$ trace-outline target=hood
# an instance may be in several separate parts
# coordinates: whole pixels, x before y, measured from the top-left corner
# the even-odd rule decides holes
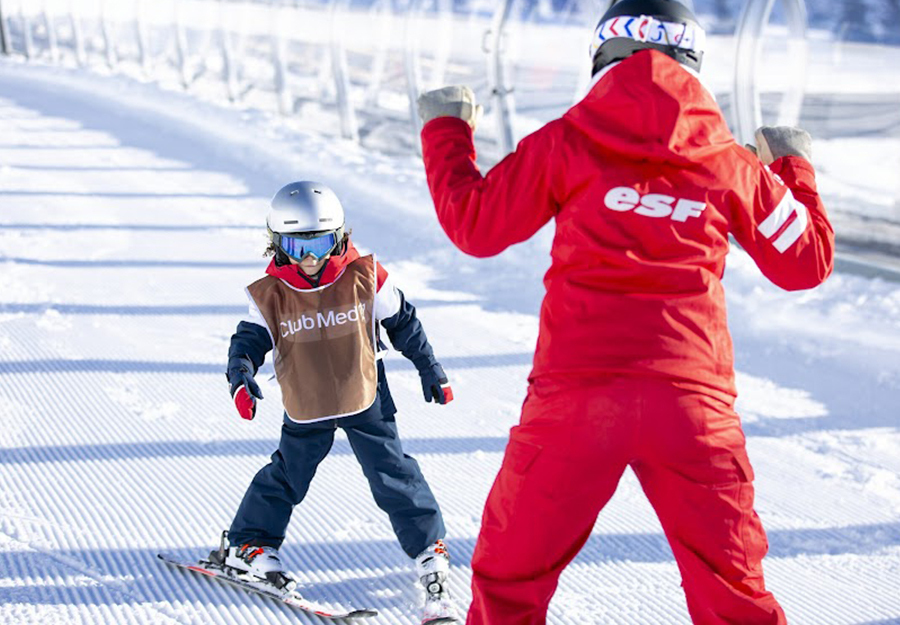
[[[714,98],[696,76],[668,56],[653,49],[639,52],[609,68],[602,73],[585,98],[566,113],[563,119],[577,131],[586,134],[592,141],[621,156],[634,160],[664,163],[687,167],[729,148],[734,139]]]
[[[348,240],[345,252],[339,256],[332,256],[324,268],[318,287],[322,287],[332,283],[343,271],[349,264],[361,256],[352,242]],[[276,265],[273,258],[266,270],[266,274],[282,280],[297,289],[306,290],[314,288],[306,278],[301,275],[299,267],[295,265],[284,265],[280,267]]]

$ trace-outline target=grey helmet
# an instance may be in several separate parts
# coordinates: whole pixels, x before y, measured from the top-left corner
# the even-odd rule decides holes
[[[343,208],[335,193],[324,184],[311,181],[300,181],[287,184],[275,194],[270,203],[271,207],[266,220],[269,236],[276,249],[276,262],[279,261],[278,252],[299,261],[307,255],[320,257],[328,253],[341,253],[344,242],[345,221]],[[327,239],[334,243],[327,252],[321,240],[328,235],[333,235]],[[312,248],[298,244],[297,240],[308,240]]]

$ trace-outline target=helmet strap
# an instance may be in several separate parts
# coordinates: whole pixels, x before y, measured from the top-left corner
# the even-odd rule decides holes
[[[301,277],[313,287],[316,288],[319,286],[326,267],[327,267],[330,261],[330,257],[323,264],[320,270],[316,274],[311,276],[307,274],[301,269],[299,265],[296,265],[296,270],[299,276]]]
[[[290,260],[286,253],[279,247],[276,246],[275,251],[274,261],[276,266],[279,267],[290,265]]]

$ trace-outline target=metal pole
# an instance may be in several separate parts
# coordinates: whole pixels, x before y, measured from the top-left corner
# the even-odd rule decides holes
[[[70,0],[69,5],[69,11],[74,43],[76,60],[77,64],[82,67],[86,64],[86,54],[83,35],[79,16],[76,13],[74,6],[74,0]]]
[[[50,51],[51,62],[58,63],[60,59],[60,56],[57,37],[55,27],[55,20],[51,17],[47,3],[47,0],[44,0],[43,11],[45,26],[47,33],[47,38],[49,53]]]
[[[174,11],[174,22],[176,53],[179,72],[183,88],[187,89],[190,85],[191,79],[188,69],[188,43],[185,29],[182,18],[181,0],[176,0]]]
[[[752,0],[746,4],[739,18],[736,30],[736,46],[733,96],[737,139],[742,143],[753,143],[755,131],[763,122],[757,76],[763,41],[763,34],[770,17],[775,0]],[[806,10],[804,0],[784,0],[785,11],[791,40],[790,49],[795,77],[782,103],[777,124],[794,125],[798,122],[803,96],[803,81],[807,59],[806,34]]]
[[[220,18],[220,36],[222,48],[223,62],[223,77],[226,83],[229,99],[233,102],[237,101],[239,96],[238,91],[236,63],[231,43],[231,37],[226,22],[226,10],[224,0],[219,2]]]
[[[3,15],[2,2],[0,0],[0,52],[5,55],[11,55],[10,35],[8,31],[8,27],[5,19]]]
[[[30,60],[35,57],[35,52],[30,20],[26,14],[23,6],[20,4],[19,11],[22,24],[24,41],[25,53],[27,59]]]
[[[807,37],[808,16],[804,0],[785,0],[785,17],[787,22],[789,35],[788,50],[792,74],[795,79],[789,81],[789,88],[782,101],[778,121],[778,125],[797,125],[799,121],[804,95],[809,56],[809,49]]]
[[[138,47],[139,59],[141,67],[145,74],[149,73],[150,65],[149,37],[146,23],[145,8],[143,0],[139,0],[135,6],[135,34]]]
[[[271,40],[273,56],[274,83],[279,113],[287,115],[293,112],[293,98],[288,86],[287,49],[283,25],[287,18],[287,10],[280,7],[269,7],[272,19],[271,28],[272,36]]]
[[[514,0],[502,0],[493,17],[491,29],[486,35],[490,35],[491,47],[488,51],[490,56],[488,70],[491,82],[492,97],[495,101],[501,157],[512,152],[514,147],[514,140],[512,126],[512,117],[514,113],[514,103],[512,97],[512,88],[507,88],[505,80],[505,70],[503,54],[504,30],[509,18]]]
[[[367,107],[377,107],[378,97],[381,90],[391,42],[393,38],[392,34],[393,26],[393,10],[390,2],[385,0],[376,0],[369,10],[372,18],[373,30],[378,32],[380,36],[377,39],[377,46],[369,73],[369,83],[364,100]]]
[[[430,79],[431,84],[438,85],[446,85],[445,78],[452,52],[454,20],[453,9],[453,0],[437,0],[438,12],[438,22],[435,33],[437,44],[434,49],[433,69]]]
[[[420,74],[418,61],[419,51],[417,34],[421,31],[418,27],[422,14],[423,0],[413,0],[406,8],[406,13],[404,23],[404,68],[407,85],[409,113],[413,142],[418,154],[422,154],[420,131],[420,120],[417,109],[417,103],[418,97],[422,90],[420,82]]]
[[[331,11],[331,54],[332,70],[335,84],[342,136],[355,142],[359,142],[359,136],[357,120],[350,99],[350,91],[349,74],[342,30],[339,23],[339,17],[344,10],[349,7],[349,0],[333,0]]]
[[[114,69],[117,63],[117,55],[115,45],[111,31],[111,27],[108,20],[107,4],[108,0],[101,0],[100,13],[100,22],[107,64],[110,69]]]

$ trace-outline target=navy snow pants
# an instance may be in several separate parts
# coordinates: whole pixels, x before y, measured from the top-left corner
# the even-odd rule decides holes
[[[440,509],[416,461],[403,452],[393,414],[359,424],[343,426],[353,451],[368,481],[376,503],[387,514],[402,548],[410,557],[414,557],[435,541],[444,537],[445,529]],[[251,542],[263,546],[281,547],[293,508],[304,499],[319,464],[331,450],[336,428],[301,425],[285,421],[278,450],[271,456],[271,462],[256,474],[241,503],[229,530],[229,541],[233,545]]]

